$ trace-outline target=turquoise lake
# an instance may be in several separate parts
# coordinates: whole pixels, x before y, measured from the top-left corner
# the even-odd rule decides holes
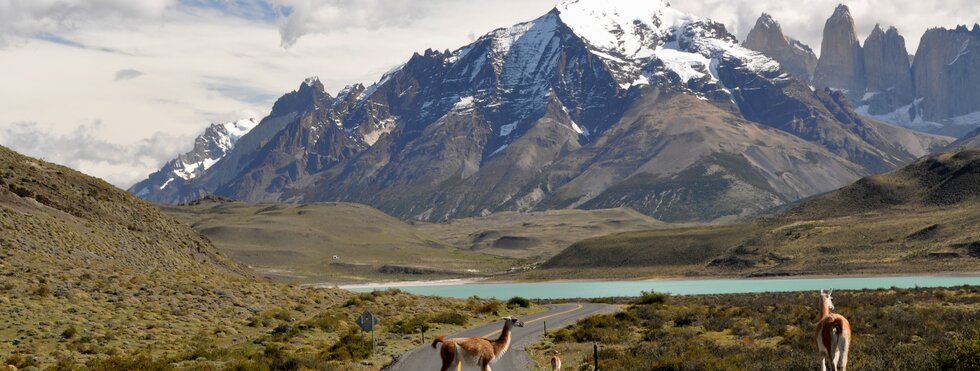
[[[523,283],[476,283],[410,286],[393,285],[402,290],[414,294],[461,298],[476,296],[487,298],[507,299],[516,296],[538,299],[553,299],[639,296],[642,291],[652,291],[680,295],[800,291],[827,289],[843,290],[876,289],[881,288],[948,287],[966,285],[980,286],[980,276],[907,276],[899,277],[796,278],[748,279],[718,279],[615,281],[578,281]],[[387,288],[383,285],[379,287],[363,288],[352,288],[351,291],[364,292]]]

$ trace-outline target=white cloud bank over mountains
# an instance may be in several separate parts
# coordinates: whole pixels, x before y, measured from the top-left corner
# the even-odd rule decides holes
[[[429,49],[454,49],[491,30],[538,17],[561,1],[557,0],[23,0],[0,0],[0,123],[0,143],[30,154],[73,166],[124,188],[191,146],[191,139],[210,123],[265,116],[275,98],[297,87],[304,78],[316,74],[331,92],[353,82],[371,83],[393,66],[404,62],[414,52]],[[818,49],[824,20],[833,12],[838,0],[823,0],[804,2],[732,0],[690,0],[673,2],[678,9],[722,21],[737,35],[744,37],[762,11],[773,13],[789,34]],[[847,0],[857,21],[859,34],[866,35],[876,22],[898,26],[913,50],[925,28],[977,22],[980,2],[959,0],[938,3],[907,0]]]

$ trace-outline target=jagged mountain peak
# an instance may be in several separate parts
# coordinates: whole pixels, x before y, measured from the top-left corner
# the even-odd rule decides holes
[[[200,176],[220,160],[230,153],[240,139],[256,127],[258,123],[253,117],[225,123],[215,123],[206,128],[204,132],[195,139],[194,146],[190,151],[179,155],[174,159],[168,162],[158,171],[150,175],[147,179],[132,186],[130,190],[140,196],[148,195],[152,192],[168,190],[168,187],[179,188],[188,182]]]
[[[841,3],[839,4],[838,4],[832,16],[832,18],[840,18],[844,17],[851,18],[851,15],[850,10],[848,6],[842,3]]]
[[[878,35],[883,36],[885,33],[880,24],[881,23],[876,23],[872,30],[871,34],[868,36],[873,35]]]
[[[311,87],[315,85],[315,84],[319,82],[319,77],[315,75],[314,76],[304,79],[304,84]]]
[[[780,25],[769,13],[762,13],[755,25],[750,31],[742,45],[748,48],[759,52],[777,61],[785,71],[805,81],[809,81],[812,77],[818,59],[810,47],[797,40],[784,35]]]
[[[756,23],[756,27],[771,28],[776,28],[781,29],[781,25],[768,13],[762,12]]]
[[[173,174],[185,180],[190,180],[200,175],[232,150],[238,140],[258,125],[254,117],[230,122],[210,125],[203,134],[196,138],[194,150],[178,156],[174,165],[178,165],[173,169]]]

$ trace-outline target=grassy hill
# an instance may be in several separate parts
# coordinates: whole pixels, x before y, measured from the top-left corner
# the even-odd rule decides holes
[[[305,292],[259,282],[250,270],[224,256],[194,230],[160,213],[152,206],[104,182],[57,165],[26,157],[0,146],[0,314],[0,356],[23,354],[32,362],[50,364],[61,358],[84,361],[107,355],[143,352],[155,355],[186,351],[190,339],[202,333],[221,334],[215,344],[240,342],[262,330],[246,326],[252,316],[266,308],[318,300],[325,305],[347,296],[336,291]]]
[[[527,213],[507,212],[496,213],[484,217],[457,219],[445,223],[431,224],[420,224],[419,229],[459,249],[477,251],[500,256],[523,258],[545,259],[554,255],[573,243],[583,239],[616,232],[665,228],[667,224],[628,208],[615,208],[613,209],[583,210],[573,209],[544,211]]]
[[[239,202],[205,200],[194,205],[178,206],[161,206],[167,213],[187,223],[214,242],[217,247],[234,259],[254,267],[263,274],[273,279],[304,282],[339,282],[378,279],[417,279],[420,275],[431,278],[470,275],[477,273],[505,271],[517,263],[510,259],[458,250],[422,230],[367,206],[345,203],[295,204],[250,204]]]
[[[558,277],[573,271],[597,277],[644,277],[668,275],[763,275],[892,273],[973,272],[980,270],[980,196],[980,150],[964,150],[926,157],[904,168],[886,174],[864,178],[851,185],[805,202],[779,216],[745,224],[621,233],[580,241],[543,264],[543,269],[527,274],[532,278]]]
[[[272,279],[296,282],[343,282],[381,280],[412,280],[499,274],[546,259],[579,240],[620,231],[641,230],[664,227],[663,223],[629,209],[585,210],[563,210],[528,213],[505,212],[477,218],[458,219],[445,223],[407,223],[364,205],[346,203],[288,204],[251,204],[215,199],[206,199],[190,205],[160,207],[168,214],[185,222],[207,237],[222,251],[237,261],[245,263]]]
[[[429,327],[431,332],[450,333],[470,325],[493,321],[501,315],[533,312],[537,308],[509,308],[499,301],[477,299],[461,300],[411,296],[395,290],[361,294],[329,289],[308,289],[266,282],[247,267],[231,260],[189,226],[161,213],[158,209],[107,183],[72,170],[21,155],[0,146],[0,365],[12,364],[24,370],[204,370],[237,369],[249,370],[316,369],[375,370],[390,362],[392,357],[415,345],[417,326]],[[371,310],[381,317],[379,334],[386,334],[373,356],[368,350],[369,337],[358,330],[354,320],[364,310]]]

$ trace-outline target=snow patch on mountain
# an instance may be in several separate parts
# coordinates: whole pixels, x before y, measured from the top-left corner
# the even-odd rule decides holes
[[[646,72],[652,61],[659,60],[665,65],[663,70],[653,70],[653,74],[673,73],[685,84],[692,79],[704,79],[708,82],[717,82],[718,78],[712,69],[719,60],[738,60],[747,68],[756,72],[772,72],[778,70],[779,63],[763,55],[740,46],[734,38],[717,30],[722,29],[720,24],[684,13],[671,7],[665,0],[644,1],[638,0],[613,1],[595,0],[577,0],[559,5],[557,9],[560,19],[589,45],[593,54],[607,61],[613,66],[616,77],[623,88],[650,83]]]
[[[213,124],[200,136],[196,137],[194,150],[179,156],[175,161],[172,167],[173,174],[185,180],[190,180],[200,175],[230,152],[239,139],[245,135],[259,124],[253,119],[245,119],[222,124]],[[161,186],[162,190],[169,182]]]
[[[673,29],[678,28],[696,19],[680,11],[671,8],[667,2],[661,0],[635,1],[577,0],[562,4],[557,7],[563,22],[595,48],[610,54],[636,59],[649,57],[657,44],[658,40],[671,33]]]
[[[461,111],[471,110],[474,106],[474,96],[467,96],[465,97],[460,97],[459,101],[454,105],[454,110]]]
[[[693,79],[700,79],[709,74],[709,67],[712,61],[701,54],[684,52],[673,49],[657,49],[654,55],[664,63],[668,70],[675,73],[680,77],[682,82],[686,82]],[[711,80],[716,80],[712,75]]]
[[[510,135],[511,132],[517,127],[518,123],[516,122],[514,123],[513,123],[501,126],[500,131],[500,136],[504,137]]]

